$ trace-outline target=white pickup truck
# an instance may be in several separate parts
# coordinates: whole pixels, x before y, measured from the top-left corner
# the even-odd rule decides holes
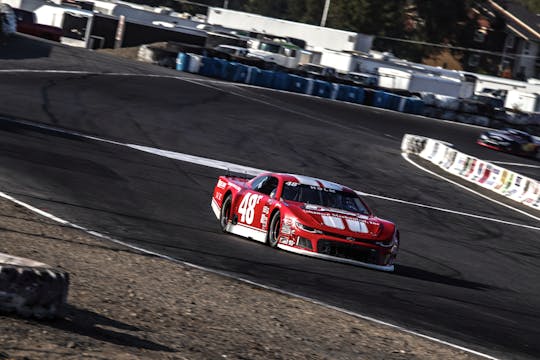
[[[258,58],[267,62],[271,62],[287,68],[296,68],[299,63],[301,55],[300,47],[290,43],[282,41],[255,39],[248,40],[248,57]]]

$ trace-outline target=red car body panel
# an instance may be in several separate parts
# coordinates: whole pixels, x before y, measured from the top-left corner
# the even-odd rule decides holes
[[[18,32],[50,40],[60,42],[62,34],[62,29],[55,27],[41,24],[33,23],[17,23],[17,30]]]
[[[229,176],[220,176],[214,189],[211,206],[217,218],[220,219],[224,200],[231,196],[230,212],[227,223],[222,225],[224,231],[262,242],[268,242],[270,224],[275,214],[279,213],[280,225],[277,244],[277,248],[302,254],[341,262],[354,264],[385,271],[393,271],[395,258],[399,247],[399,233],[394,223],[376,217],[354,191],[341,185],[314,178],[288,174],[267,173],[250,180]],[[311,186],[320,190],[337,192],[358,200],[363,208],[363,213],[326,206],[282,199],[285,186],[296,186]],[[264,183],[265,176],[277,179],[277,186],[269,194],[263,189],[253,188],[258,184]]]

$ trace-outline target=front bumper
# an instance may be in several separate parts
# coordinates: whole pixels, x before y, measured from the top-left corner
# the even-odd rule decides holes
[[[303,231],[296,230],[288,236],[282,236],[278,244],[278,248],[292,252],[313,257],[344,263],[390,272],[394,270],[394,263],[399,247],[399,240],[395,237],[389,246],[380,246],[370,242],[364,242],[359,239],[353,240],[347,240],[321,234],[310,233]]]
[[[278,248],[295,253],[308,256],[332,261],[360,266],[377,270],[390,272],[394,272],[394,264],[384,265],[379,265],[371,263],[368,263],[352,259],[345,258],[324,254],[319,253],[287,245],[282,244],[278,244]]]

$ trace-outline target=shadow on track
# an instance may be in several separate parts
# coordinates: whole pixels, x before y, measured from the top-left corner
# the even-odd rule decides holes
[[[451,277],[438,274],[421,269],[404,265],[395,264],[395,268],[394,275],[404,277],[426,281],[453,286],[477,290],[484,290],[497,289],[491,286],[479,283]]]
[[[0,60],[14,60],[49,57],[53,46],[57,44],[52,42],[50,44],[48,41],[40,39],[36,39],[30,36],[20,35],[17,34],[10,37],[6,44],[0,45]]]

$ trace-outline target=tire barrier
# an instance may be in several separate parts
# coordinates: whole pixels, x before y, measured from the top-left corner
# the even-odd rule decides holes
[[[21,316],[28,317],[33,316],[37,318],[53,318],[62,315],[67,298],[69,283],[69,275],[65,272],[51,267],[45,264],[28,259],[8,255],[0,253],[0,311],[15,313]]]
[[[205,76],[229,81],[249,84],[257,86],[298,93],[342,101],[378,107],[413,114],[423,114],[424,106],[422,99],[402,96],[382,91],[378,91],[357,86],[341,84],[323,80],[310,78],[281,71],[261,69],[257,67],[229,61],[223,59],[179,52],[176,59],[176,70],[195,73]]]
[[[403,152],[415,154],[429,161],[438,166],[445,171],[497,193],[517,202],[536,209],[540,209],[540,182],[493,164],[455,150],[451,144],[433,139],[416,135],[406,134],[402,140],[401,148]]]

